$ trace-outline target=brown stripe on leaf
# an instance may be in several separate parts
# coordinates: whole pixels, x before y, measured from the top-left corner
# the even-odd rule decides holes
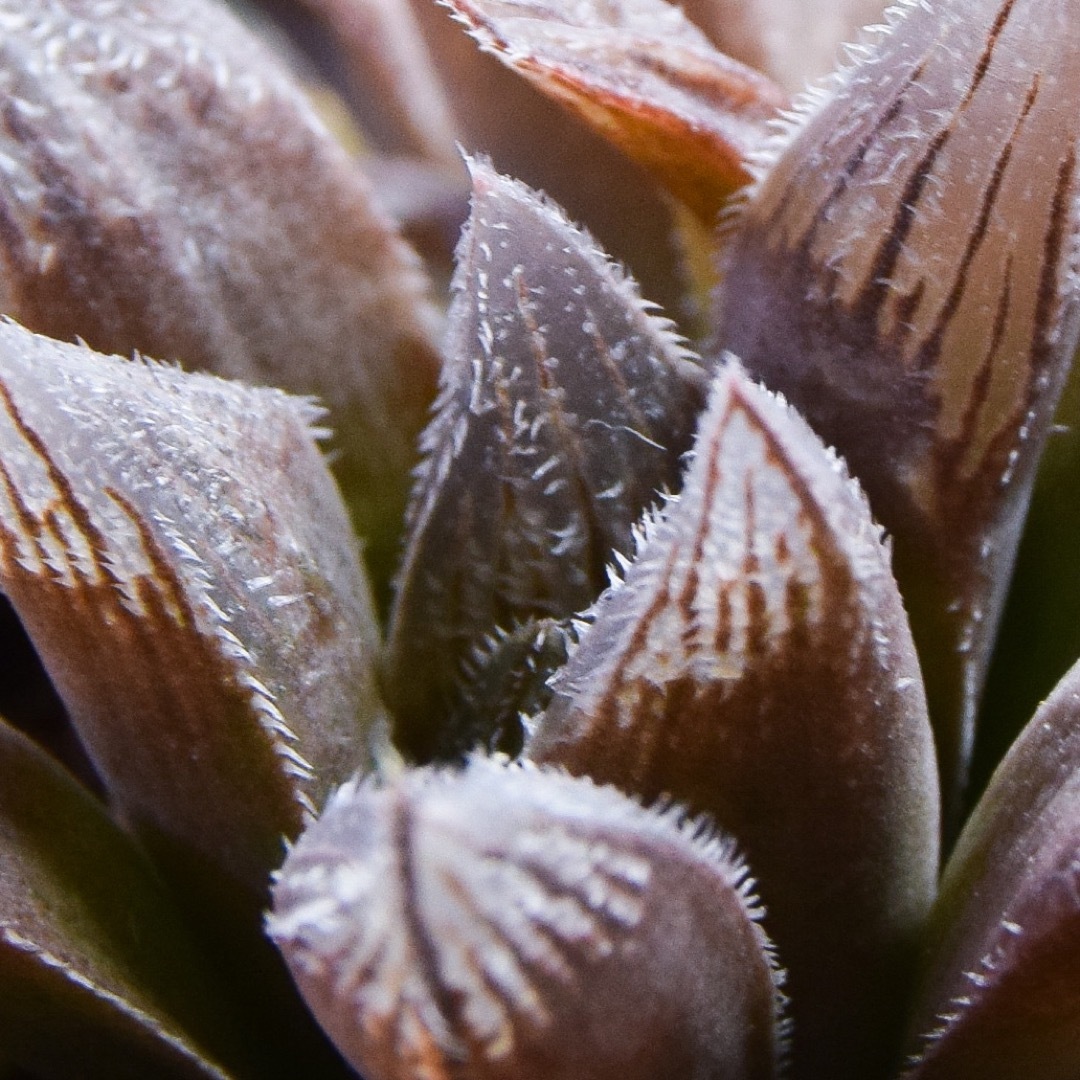
[[[830,88],[777,149],[773,166],[747,205],[732,240],[718,312],[718,343],[740,355],[750,371],[790,399],[828,443],[837,447],[866,488],[875,513],[896,538],[896,566],[924,663],[948,804],[955,807],[971,748],[974,714],[1032,477],[1080,330],[1074,286],[1077,188],[1074,166],[1078,126],[1059,104],[1080,93],[1080,69],[1071,37],[1080,13],[1076,0],[964,0],[939,9],[906,0],[872,48]]]
[[[446,348],[448,362],[438,413],[424,437],[425,458],[410,511],[408,540],[392,619],[386,682],[405,745],[424,759],[442,742],[439,725],[457,705],[464,667],[488,634],[530,618],[565,617],[589,605],[606,584],[606,565],[615,552],[630,552],[632,526],[662,488],[674,488],[704,395],[705,374],[663,320],[650,313],[633,284],[558,208],[533,191],[478,162],[472,164],[474,195],[470,225],[461,245]]]
[[[29,633],[103,779],[124,815],[149,837],[183,847],[244,888],[261,893],[279,852],[281,833],[293,835],[326,791],[368,759],[365,730],[378,716],[370,672],[378,637],[344,511],[308,431],[312,408],[274,391],[257,391],[143,362],[126,362],[37,337],[10,322],[0,325],[0,585]]]
[[[525,750],[531,758],[610,782],[650,799],[666,793],[712,815],[739,839],[758,877],[770,928],[791,975],[796,1076],[865,1076],[896,1035],[896,1017],[918,927],[929,905],[936,870],[937,792],[932,741],[910,634],[882,540],[859,491],[801,421],[733,367],[719,375],[683,491],[646,530],[646,539],[624,580],[596,603],[581,643],[553,682],[554,697]]]

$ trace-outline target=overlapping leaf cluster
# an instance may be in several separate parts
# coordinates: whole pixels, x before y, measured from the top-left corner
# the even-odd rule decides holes
[[[0,0],[0,863],[0,1074],[13,1077],[366,1077],[370,1080],[1075,1077],[1080,1071],[1080,665],[1064,675],[976,798],[971,774],[993,645],[1003,617],[1023,522],[1035,490],[1033,553],[1048,542],[1036,475],[1080,337],[1077,0],[953,0],[807,5],[697,0],[684,13],[661,0],[451,0],[452,15],[423,1],[301,0],[227,10],[211,0]],[[803,74],[828,71],[836,43],[876,16],[840,70],[790,104]],[[1000,656],[995,677],[1048,693],[1020,650]],[[1047,492],[1067,487],[1076,465],[1052,445]],[[352,159],[324,121],[364,148]]]

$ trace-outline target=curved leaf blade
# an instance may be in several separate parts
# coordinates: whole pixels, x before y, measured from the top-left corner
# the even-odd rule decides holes
[[[313,408],[276,391],[256,390],[146,362],[128,362],[50,341],[7,321],[0,324],[0,584],[24,624],[114,800],[138,830],[182,847],[252,895],[263,896],[284,835],[294,836],[326,792],[365,762],[370,725],[380,717],[371,679],[378,634],[344,510],[310,434]]]
[[[409,0],[437,70],[446,74],[444,82],[466,153],[490,157],[499,169],[546,193],[567,211],[573,220],[583,222],[608,252],[627,265],[647,296],[672,312],[699,319],[701,312],[685,307],[685,275],[681,246],[673,234],[675,219],[669,199],[648,174],[588,126],[494,57],[482,52],[446,8],[429,0]]]
[[[633,524],[663,487],[674,487],[704,394],[705,374],[664,321],[649,313],[634,284],[557,207],[523,185],[473,162],[474,199],[470,225],[461,245],[446,347],[447,367],[438,412],[423,440],[425,458],[410,511],[407,543],[389,635],[386,687],[404,745],[422,760],[430,755],[439,722],[454,705],[464,664],[489,633],[532,617],[564,617],[588,605],[603,587],[612,551],[629,551]]]
[[[402,1080],[419,1075],[458,1075],[483,1080],[651,1080],[659,1075],[766,1079],[774,1076],[779,1054],[777,977],[745,874],[729,845],[673,811],[653,813],[615,791],[556,773],[474,759],[463,773],[413,771],[384,788],[349,783],[294,848],[278,879],[269,926],[313,1009],[356,1067],[374,1080]]]
[[[450,5],[481,46],[576,113],[638,163],[710,224],[735,192],[751,179],[746,160],[760,148],[770,121],[788,104],[786,95],[766,77],[715,50],[704,35],[675,7],[661,0],[621,0],[617,3],[534,3],[529,0],[450,0]]]
[[[926,967],[912,1021],[914,1066],[907,1075],[920,1080],[986,1077],[1014,1080],[1032,1076],[1063,1080],[1080,1072],[1080,987],[1075,976],[1080,963],[1080,866],[1077,859],[1077,836],[1080,829],[1080,666],[1074,666],[1050,695],[999,766],[958,841],[946,869],[933,920]]]
[[[110,821],[104,809],[35,744],[0,721],[0,996],[0,1055],[39,1075],[96,1078],[159,1076],[187,1080],[225,1080],[221,1058],[250,1066],[227,1022],[234,1014],[214,986],[210,970],[195,953],[191,937],[161,885],[129,839]]]

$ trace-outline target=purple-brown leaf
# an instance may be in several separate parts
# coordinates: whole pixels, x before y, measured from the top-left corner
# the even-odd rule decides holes
[[[680,10],[662,0],[619,0],[615,3],[517,0],[449,0],[451,7],[468,26],[479,43],[550,96],[564,103],[653,175],[710,224],[734,192],[751,179],[746,160],[760,147],[767,125],[788,102],[785,94],[766,77],[718,52]]]
[[[779,1053],[777,980],[745,871],[728,844],[673,810],[654,813],[615,791],[557,773],[475,759],[464,773],[414,771],[385,786],[348,784],[295,846],[277,880],[270,929],[314,1012],[356,1067],[372,1080],[409,1080],[417,1076],[499,1080],[653,1080],[660,1076],[724,1080],[775,1077]]]
[[[1002,762],[964,830],[947,866],[932,925],[925,975],[914,1013],[912,1048],[920,1063],[909,1072],[913,1080],[1028,1080],[1070,1080],[1080,1074],[1080,772],[1080,664],[1071,669],[1041,708]]]
[[[119,810],[150,842],[179,848],[243,890],[263,895],[284,834],[294,836],[328,791],[369,759],[368,737],[379,715],[371,673],[378,635],[343,506],[308,429],[316,411],[304,401],[146,362],[102,357],[83,347],[57,344],[5,321],[0,324],[0,586],[20,616]]]
[[[868,1077],[891,1050],[911,964],[914,941],[931,901],[937,867],[938,801],[932,739],[911,638],[881,537],[858,488],[797,416],[755,385],[733,364],[718,376],[683,492],[648,529],[634,564],[592,610],[594,622],[554,683],[554,697],[525,750],[533,760],[560,765],[651,799],[664,792],[715,819],[740,840],[760,884],[769,929],[792,976],[795,1076]]]
[[[453,702],[464,664],[490,631],[530,617],[563,617],[589,605],[607,583],[606,567],[614,551],[629,552],[633,524],[662,488],[675,486],[704,395],[705,376],[664,321],[649,313],[635,286],[558,208],[524,186],[477,162],[472,165],[474,192],[471,222],[460,249],[446,349],[448,364],[438,412],[423,441],[426,458],[410,510],[409,535],[390,632],[387,687],[405,745],[422,758],[430,754],[437,726]]]
[[[897,573],[922,656],[951,821],[970,755],[975,710],[1037,462],[1080,330],[1075,278],[1078,188],[1076,172],[1077,111],[1061,105],[1080,96],[1077,0],[964,0],[937,6],[907,0],[890,14],[890,26],[805,117],[750,200],[728,251],[719,316],[718,343],[740,355],[750,372],[790,399],[826,441],[838,448],[868,493],[875,514],[895,537]]]
[[[251,1067],[227,1026],[237,1018],[211,979],[210,969],[195,952],[191,934],[144,857],[109,818],[106,810],[39,747],[0,720],[0,983],[3,987],[3,1007],[0,1011],[0,1044],[5,1060],[38,1075],[106,1080],[152,1076],[177,1080],[225,1080],[222,1052],[229,1064]]]
[[[147,354],[233,377],[321,395],[338,430],[338,471],[362,531],[372,539],[369,555],[386,575],[395,550],[416,444],[437,384],[434,318],[418,263],[371,201],[366,181],[279,66],[221,4],[193,0],[0,0],[0,310],[59,340],[79,338],[102,352]]]

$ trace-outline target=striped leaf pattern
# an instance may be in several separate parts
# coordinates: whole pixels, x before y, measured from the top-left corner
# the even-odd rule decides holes
[[[307,402],[141,361],[128,362],[42,339],[7,321],[0,325],[0,585],[24,624],[118,808],[150,843],[180,848],[237,887],[263,896],[284,835],[294,836],[331,788],[369,760],[365,729],[379,717],[371,676],[378,634],[345,513],[308,428],[318,415]]]
[[[827,442],[837,447],[868,492],[875,513],[897,539],[897,571],[923,657],[949,803],[953,806],[971,748],[974,713],[1037,460],[1080,332],[1077,298],[1077,119],[1061,103],[1080,96],[1080,59],[1070,39],[1080,13],[1076,0],[965,0],[940,6],[906,1],[889,12],[889,24],[791,132],[744,211],[726,263],[726,286],[719,307],[718,341],[740,355],[749,370],[792,401]]]
[[[731,845],[673,809],[655,814],[615,791],[561,774],[477,758],[463,773],[414,771],[387,785],[347,784],[289,855],[276,884],[270,927],[316,1015],[356,1067],[372,1080],[466,1077],[485,1080],[651,1080],[658,1076],[769,1080],[778,1062],[778,980],[745,867],[732,855]]]
[[[682,493],[652,525],[624,581],[600,598],[579,647],[553,682],[554,698],[526,747],[527,756],[650,798],[666,793],[712,815],[738,838],[760,883],[769,930],[789,971],[793,1002],[795,1076],[871,1076],[894,1038],[916,935],[932,898],[937,858],[937,786],[932,741],[911,638],[884,547],[861,493],[800,419],[731,366],[717,380]]]

